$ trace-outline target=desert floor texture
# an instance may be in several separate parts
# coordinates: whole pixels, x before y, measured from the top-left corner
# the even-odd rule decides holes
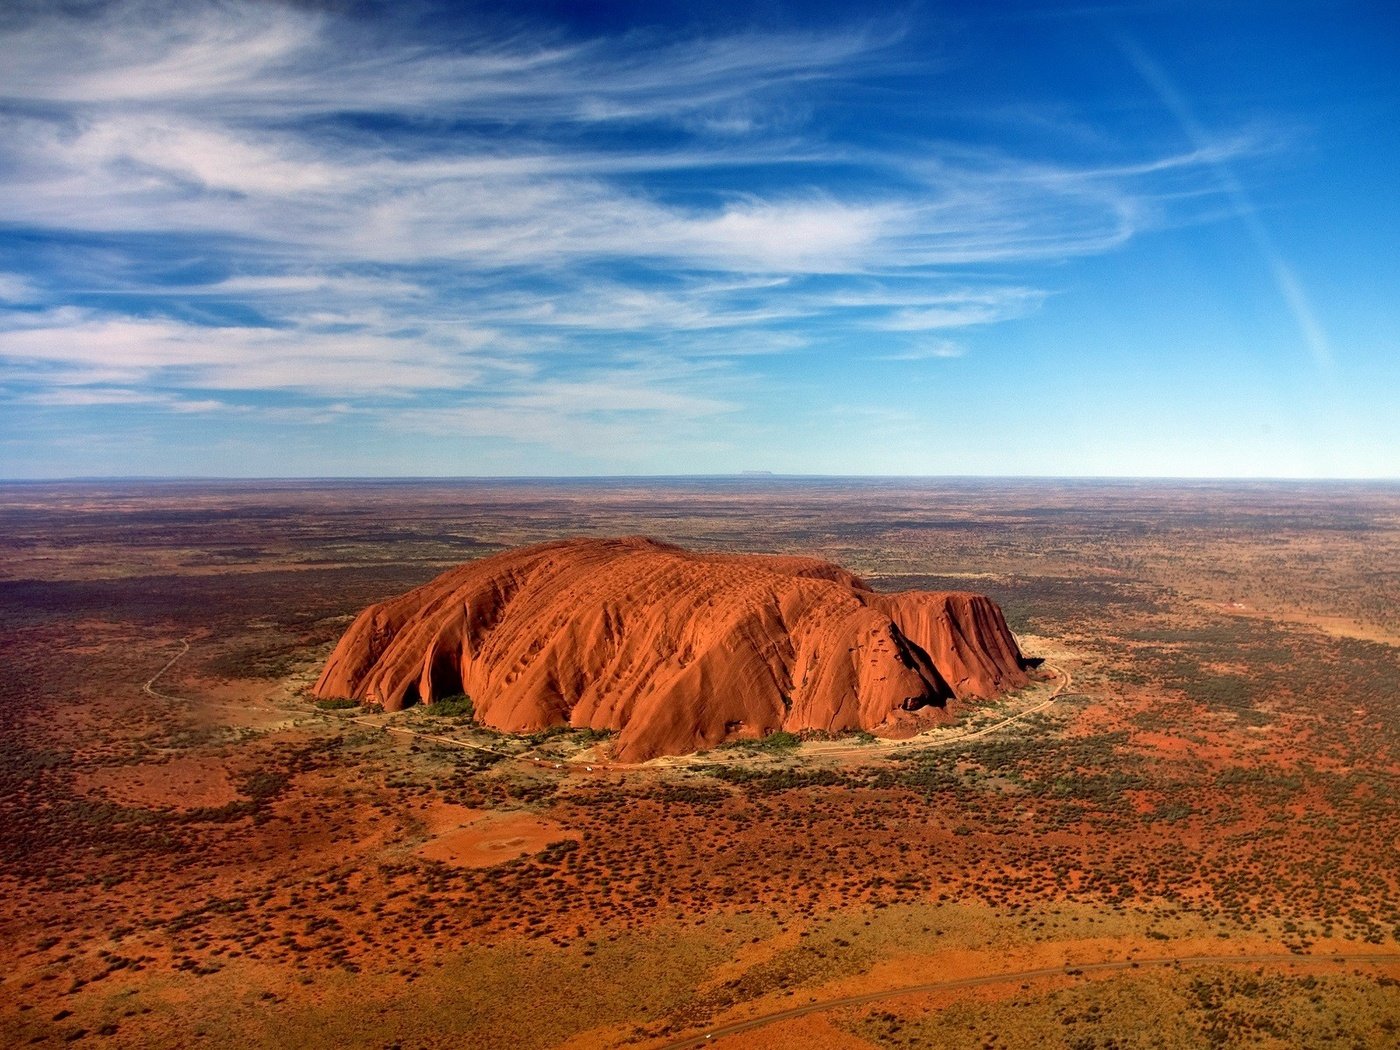
[[[0,487],[0,656],[5,708],[0,764],[0,1044],[137,1046],[748,1047],[1388,1047],[1400,1042],[1400,493],[1397,485],[732,479],[705,480],[6,484]],[[867,736],[751,745],[627,766],[607,761],[607,737],[564,730],[509,738],[421,706],[390,715],[314,701],[308,690],[356,612],[465,561],[546,539],[645,535],[699,550],[806,554],[835,561],[884,589],[978,590],[998,601],[1027,654],[1044,660],[1028,687],[908,741]]]

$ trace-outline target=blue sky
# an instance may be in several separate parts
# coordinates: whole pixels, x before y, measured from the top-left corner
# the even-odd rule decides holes
[[[0,477],[113,475],[276,476],[723,473],[1400,477],[1400,31],[1386,3],[913,3],[876,16],[867,5],[754,2],[736,4],[37,3],[0,13]]]

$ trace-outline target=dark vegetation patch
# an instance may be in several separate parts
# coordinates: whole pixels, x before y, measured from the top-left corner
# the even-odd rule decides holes
[[[434,573],[417,566],[354,567],[332,569],[282,570],[203,576],[150,576],[88,581],[50,580],[0,580],[0,627],[11,630],[58,622],[94,618],[154,627],[176,623],[195,627],[242,626],[250,620],[275,612],[285,628],[305,627],[325,618],[339,616],[427,581]]]
[[[438,718],[458,718],[470,723],[474,718],[474,705],[470,697],[463,694],[458,694],[438,699],[424,706],[427,713]]]
[[[777,729],[760,738],[739,738],[727,741],[719,747],[724,749],[775,754],[783,754],[795,751],[802,743],[803,737],[798,734]]]
[[[348,710],[361,708],[361,701],[349,698],[337,698],[333,697],[314,700],[314,706],[322,710]]]

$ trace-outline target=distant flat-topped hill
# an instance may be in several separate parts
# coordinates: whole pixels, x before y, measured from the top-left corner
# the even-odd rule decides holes
[[[568,540],[523,548],[458,567],[413,591],[363,610],[340,641],[314,689],[318,697],[353,697],[394,710],[464,692],[473,698],[478,722],[503,731],[534,731],[556,725],[617,731],[614,758],[629,762],[711,748],[727,740],[760,737],[774,731],[911,730],[951,700],[993,696],[1026,683],[1025,662],[997,604],[982,595],[958,592],[878,593],[843,568],[814,558],[696,553],[646,538]]]

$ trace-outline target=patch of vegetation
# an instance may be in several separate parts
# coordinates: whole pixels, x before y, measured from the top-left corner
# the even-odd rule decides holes
[[[553,741],[557,741],[565,746],[565,751],[570,747],[584,748],[589,747],[609,739],[615,735],[613,731],[589,728],[575,728],[566,724],[547,727],[524,738],[534,748]]]
[[[536,782],[515,782],[507,784],[504,788],[504,792],[507,797],[527,803],[535,803],[544,801],[556,793],[558,787],[556,783],[544,781]]]
[[[536,855],[536,862],[543,865],[556,865],[567,855],[576,851],[581,847],[577,841],[570,839],[566,839],[549,844]]]
[[[730,793],[723,789],[701,784],[672,784],[662,783],[656,792],[656,796],[663,804],[678,803],[689,805],[713,805],[727,802],[731,797]]]
[[[361,707],[360,701],[348,698],[325,698],[314,701],[314,706],[322,710],[346,710]]]
[[[1356,975],[1295,976],[1212,968],[1157,978],[1134,973],[1038,994],[1031,990],[1011,1002],[959,1002],[943,1010],[925,1013],[899,1008],[871,1009],[842,1023],[844,1029],[878,1046],[1025,1046],[1048,1045],[1087,1050],[1147,1045],[1181,1047],[1292,1046],[1364,1047],[1394,1045],[1397,991],[1389,982]],[[1168,937],[1152,930],[1147,935],[1155,940]]]
[[[1161,804],[1154,810],[1144,815],[1143,820],[1148,824],[1160,821],[1171,823],[1187,819],[1195,813],[1190,805],[1179,801],[1169,801]]]
[[[780,730],[771,733],[759,739],[741,739],[724,742],[720,747],[778,754],[791,752],[801,745],[802,739],[799,735]]]
[[[437,699],[425,707],[428,714],[437,717],[458,717],[471,722],[474,718],[474,705],[470,697],[463,693]]]
[[[1102,808],[1122,803],[1124,791],[1139,789],[1146,784],[1142,777],[1120,770],[1110,770],[1106,772],[1085,773],[1078,771],[1068,771],[1046,779],[1028,783],[1028,789],[1040,796],[1055,799],[1068,799],[1092,802]]]
[[[772,752],[781,752],[790,751],[800,746],[802,741],[798,735],[784,731],[776,731],[766,736],[757,742],[757,749]]]
[[[830,769],[753,769],[741,766],[725,766],[721,765],[705,770],[709,775],[726,782],[743,786],[752,792],[767,793],[815,787],[864,787],[867,781]]]
[[[264,802],[276,798],[284,791],[289,780],[288,775],[280,772],[258,771],[247,777],[240,786],[241,792],[256,802]]]
[[[611,731],[588,728],[574,730],[573,739],[583,745],[592,745],[607,740],[615,734]]]
[[[887,790],[893,788],[905,788],[921,792],[930,797],[947,792],[955,791],[965,786],[965,777],[951,761],[937,761],[935,756],[920,756],[902,760],[898,766],[877,770],[870,785],[878,790]]]

